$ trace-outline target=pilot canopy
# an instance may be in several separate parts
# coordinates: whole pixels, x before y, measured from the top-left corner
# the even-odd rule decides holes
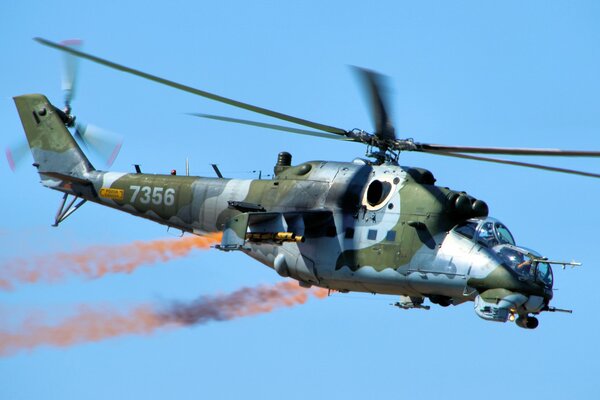
[[[486,247],[492,248],[493,246],[504,244],[515,245],[515,241],[513,236],[507,227],[499,221],[490,217],[482,219],[470,219],[460,224],[454,228],[454,231],[475,241]]]
[[[507,227],[499,221],[490,217],[479,219],[470,219],[459,224],[453,230],[461,235],[466,237],[491,250],[505,266],[517,273],[522,279],[534,281],[540,283],[549,288],[552,288],[553,279],[552,270],[549,264],[543,261],[543,257],[531,249],[524,248],[517,246],[513,236]]]

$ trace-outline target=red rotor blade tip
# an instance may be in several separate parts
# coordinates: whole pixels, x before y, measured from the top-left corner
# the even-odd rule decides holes
[[[5,150],[6,157],[8,162],[9,166],[13,172],[15,171],[16,167],[10,148],[7,147]]]

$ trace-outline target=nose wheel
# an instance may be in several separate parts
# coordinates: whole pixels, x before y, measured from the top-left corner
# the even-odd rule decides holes
[[[519,327],[526,329],[534,329],[538,327],[539,323],[539,322],[537,318],[532,316],[522,315],[523,316],[519,316],[515,322]]]

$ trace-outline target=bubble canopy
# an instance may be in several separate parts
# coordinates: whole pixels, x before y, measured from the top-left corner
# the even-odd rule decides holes
[[[452,230],[487,247],[491,248],[497,245],[504,244],[515,245],[516,243],[513,236],[507,227],[502,223],[496,219],[489,217],[485,218],[470,219],[459,224]]]
[[[533,281],[541,284],[551,289],[553,282],[553,275],[552,270],[549,264],[542,261],[543,257],[533,250],[517,246],[513,236],[507,227],[495,218],[488,217],[486,218],[480,218],[470,219],[459,224],[453,228],[453,231],[463,236],[468,238],[484,247],[488,248],[499,257],[503,265],[510,269],[519,275],[521,279]]]
[[[540,283],[547,287],[551,288],[553,283],[553,275],[551,267],[548,263],[541,261],[542,257],[534,251],[529,249],[525,249],[510,245],[500,245],[493,249],[501,258],[504,264],[510,268],[523,278]]]

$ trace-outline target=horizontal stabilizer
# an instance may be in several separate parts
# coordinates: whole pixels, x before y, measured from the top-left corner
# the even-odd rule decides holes
[[[97,197],[97,193],[92,181],[87,179],[58,172],[48,171],[40,172],[43,185],[56,190],[78,197],[89,198],[93,198]]]
[[[60,173],[56,172],[40,172],[40,174],[61,180],[68,183],[74,183],[85,186],[92,185],[92,182],[89,180],[80,178],[73,176]]]

